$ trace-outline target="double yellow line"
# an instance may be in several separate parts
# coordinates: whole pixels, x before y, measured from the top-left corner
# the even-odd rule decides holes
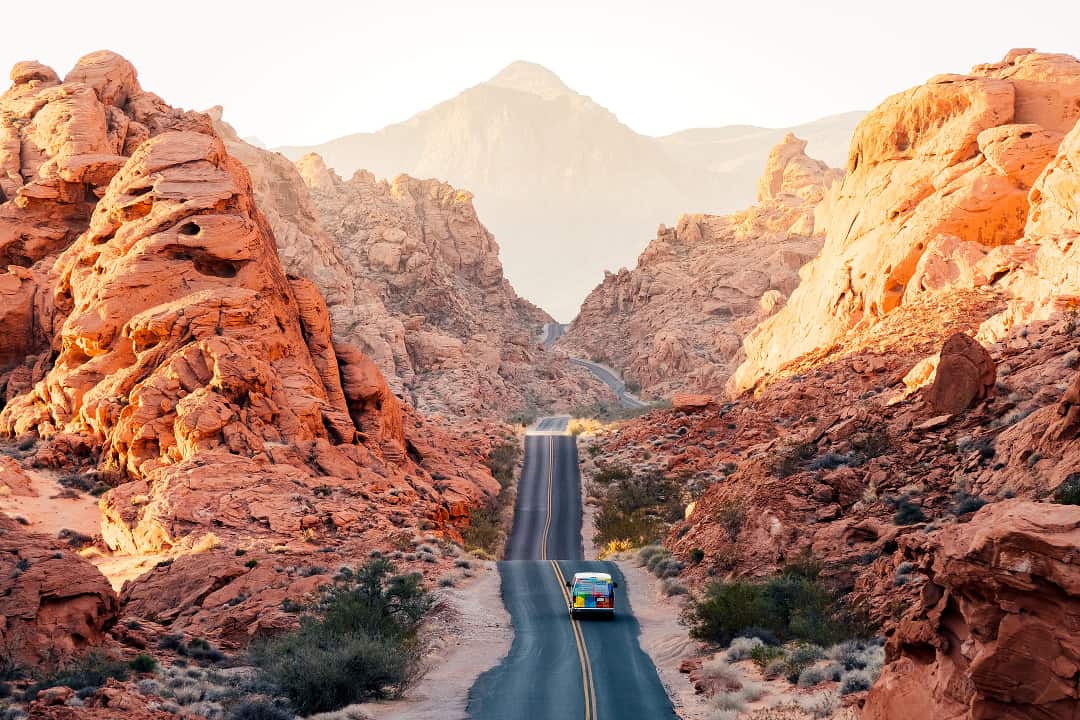
[[[554,444],[553,437],[548,436],[548,440],[549,456],[547,466],[547,504],[545,518],[545,523],[542,535],[542,544],[540,552],[541,560],[547,560],[547,548],[553,510],[553,476],[554,454]]]
[[[587,647],[579,621],[570,616],[571,625],[582,671],[582,675],[585,709],[584,720],[599,720],[594,679]],[[567,604],[568,610],[573,607],[573,601],[567,589],[565,577],[556,561],[552,560],[551,564],[557,579],[560,589]]]

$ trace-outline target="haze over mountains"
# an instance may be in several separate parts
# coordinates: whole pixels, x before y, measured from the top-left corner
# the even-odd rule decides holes
[[[315,146],[278,148],[293,161],[314,151],[345,178],[362,168],[389,179],[399,174],[439,178],[474,192],[478,213],[500,243],[507,276],[518,291],[565,322],[573,318],[586,294],[603,279],[603,272],[633,263],[660,223],[672,224],[685,212],[723,213],[749,205],[769,150],[790,131],[809,141],[808,154],[835,166],[843,166],[851,134],[863,112],[849,112],[791,128],[770,129],[748,126],[692,129],[659,138],[638,134],[605,108],[566,86],[555,74],[536,64],[518,61],[484,82],[406,121],[375,132],[350,135]]]

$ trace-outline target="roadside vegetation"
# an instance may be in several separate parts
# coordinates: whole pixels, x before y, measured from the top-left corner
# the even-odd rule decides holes
[[[709,584],[690,612],[691,633],[699,639],[724,645],[737,636],[749,634],[782,642],[797,642],[828,645],[854,638],[866,638],[874,631],[863,618],[845,602],[840,594],[828,587],[820,577],[820,568],[811,561],[800,561],[771,576],[760,579],[716,580]]]
[[[492,559],[500,556],[506,541],[507,531],[507,522],[510,518],[516,495],[516,478],[522,452],[520,444],[516,437],[495,447],[490,453],[486,463],[500,486],[500,494],[484,505],[473,508],[470,513],[470,525],[462,531],[465,549],[481,558]]]
[[[672,524],[683,518],[683,502],[679,485],[656,471],[636,472],[623,465],[602,465],[592,478],[590,489],[599,500],[600,508],[595,517],[596,534],[594,540],[600,546],[637,547],[655,542],[665,535]]]
[[[354,572],[344,569],[318,602],[301,617],[300,628],[292,633],[255,643],[250,652],[252,661],[260,670],[261,678],[287,696],[293,709],[302,714],[332,711],[353,703],[375,698],[396,697],[419,676],[420,647],[416,635],[421,621],[432,605],[432,595],[422,586],[420,574],[396,575],[393,563],[382,557],[374,557]]]

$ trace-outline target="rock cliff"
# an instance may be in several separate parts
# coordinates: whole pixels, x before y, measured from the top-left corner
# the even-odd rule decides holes
[[[454,537],[472,505],[499,490],[482,461],[486,437],[451,440],[398,400],[373,362],[357,348],[333,339],[328,307],[314,282],[285,272],[275,246],[274,230],[258,206],[249,172],[227,149],[208,115],[177,110],[141,88],[131,63],[104,50],[84,57],[64,79],[38,63],[20,63],[11,71],[13,84],[0,98],[0,248],[3,309],[0,313],[0,436],[18,439],[28,464],[93,474],[111,487],[101,500],[103,540],[110,549],[135,554],[210,553],[188,564],[167,562],[151,577],[179,587],[199,579],[211,589],[196,595],[154,593],[154,617],[181,617],[210,633],[241,636],[283,620],[277,604],[291,580],[271,572],[250,593],[251,604],[227,610],[206,604],[206,595],[250,574],[256,564],[229,566],[231,573],[207,577],[205,569],[235,558],[232,549],[302,555],[323,547],[346,563],[401,533],[410,537],[422,527]],[[311,214],[283,212],[271,216],[293,242],[328,249]],[[306,253],[289,261],[327,286],[349,287],[350,276]],[[74,642],[56,615],[57,638],[47,638],[58,652],[92,640],[93,633],[73,630]],[[107,607],[93,616],[106,617],[116,598],[86,591]],[[24,581],[5,572],[0,598]],[[33,625],[31,597],[16,608]],[[140,595],[140,580],[125,589],[125,599]]]
[[[352,297],[330,305],[334,335],[357,345],[384,371],[395,390],[406,394],[419,410],[456,417],[485,415],[503,417],[531,409],[564,410],[576,404],[588,404],[610,395],[604,386],[586,372],[537,346],[542,327],[553,319],[543,311],[517,295],[503,275],[496,242],[477,217],[471,194],[436,180],[419,180],[403,175],[388,183],[362,170],[345,182],[326,167],[318,156],[308,155],[297,163],[322,222],[349,273],[354,289]]]
[[[1061,189],[1053,177],[1053,167],[1068,166],[1067,156],[1055,161],[1064,138],[1080,117],[1080,62],[1071,57],[1017,49],[999,63],[976,66],[968,75],[943,75],[888,99],[861,121],[853,137],[844,182],[834,186],[819,208],[815,225],[826,232],[822,252],[805,268],[803,281],[784,308],[753,331],[745,340],[746,359],[733,378],[732,391],[743,391],[770,377],[800,356],[846,343],[844,337],[873,325],[898,308],[925,295],[961,288],[988,288],[1023,291],[1025,285],[1014,278],[1053,275],[1066,246],[1042,249],[1045,223],[1059,223],[1072,201],[1059,202]],[[983,340],[996,340],[1015,322],[1003,317],[984,331]],[[1026,242],[1021,242],[1030,217],[1031,225]]]
[[[684,215],[674,228],[662,227],[632,269],[608,275],[583,303],[581,311],[558,345],[572,353],[607,362],[622,370],[625,378],[640,385],[645,396],[663,397],[679,391],[720,393],[740,360],[742,338],[762,320],[778,310],[799,283],[799,268],[819,252],[821,236],[814,228],[814,210],[827,189],[843,175],[804,154],[806,143],[790,134],[771,151],[758,187],[758,204],[731,216]]]

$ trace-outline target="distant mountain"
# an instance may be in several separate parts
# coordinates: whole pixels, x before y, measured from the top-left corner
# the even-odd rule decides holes
[[[422,178],[435,177],[473,191],[477,209],[500,243],[506,274],[518,291],[562,320],[573,319],[584,296],[602,279],[604,270],[632,264],[660,223],[672,223],[684,212],[722,213],[749,205],[754,199],[757,176],[771,148],[790,130],[809,140],[809,152],[833,165],[844,166],[847,143],[861,113],[849,113],[793,128],[769,129],[746,126],[691,130],[660,138],[638,134],[603,107],[566,86],[554,73],[536,64],[516,61],[489,80],[405,121],[372,133],[357,133],[316,146],[278,148],[292,160],[314,151],[345,178],[362,168],[388,178],[403,173]]]

